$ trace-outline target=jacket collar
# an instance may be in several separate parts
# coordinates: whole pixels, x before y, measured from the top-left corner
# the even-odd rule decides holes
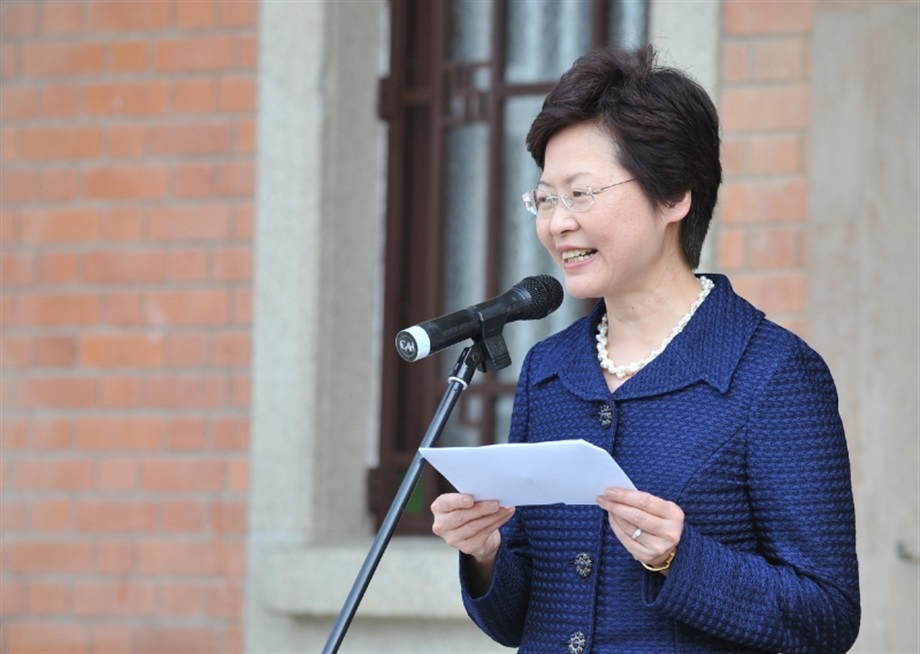
[[[703,381],[723,393],[727,392],[734,372],[754,332],[765,315],[735,293],[725,275],[706,274],[714,283],[714,288],[682,331],[661,354],[619,388],[614,395],[617,399],[644,397],[673,391]],[[610,395],[596,356],[596,328],[605,309],[603,299],[595,305],[590,315],[577,321],[567,329],[549,338],[535,349],[530,375],[534,384],[556,375],[575,394],[587,400],[608,400]]]

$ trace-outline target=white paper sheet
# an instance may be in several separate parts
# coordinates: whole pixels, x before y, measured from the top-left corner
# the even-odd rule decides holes
[[[537,443],[502,444],[472,447],[419,448],[421,455],[445,477],[458,491],[472,495],[477,500],[496,500],[505,506],[563,503],[568,504],[595,504],[597,496],[609,487],[636,488],[631,481],[608,452],[583,440],[565,440]]]

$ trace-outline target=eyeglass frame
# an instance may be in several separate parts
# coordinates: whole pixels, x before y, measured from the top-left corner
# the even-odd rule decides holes
[[[595,199],[595,195],[609,189],[635,180],[634,177],[599,188],[595,189],[590,186],[584,187],[584,190],[591,199],[591,202],[585,207],[581,209],[574,208],[575,200],[563,192],[555,195],[549,194],[543,201],[549,200],[553,205],[543,213],[547,215],[551,214],[557,207],[560,199],[568,209],[577,213],[581,213],[588,210],[593,206]],[[524,193],[521,199],[529,213],[535,216],[539,216],[540,212],[536,202],[536,194],[539,189],[533,189]]]

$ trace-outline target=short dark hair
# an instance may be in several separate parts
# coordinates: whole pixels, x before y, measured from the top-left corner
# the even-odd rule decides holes
[[[722,177],[718,114],[710,98],[700,85],[680,70],[656,65],[655,49],[650,45],[637,50],[610,48],[592,51],[578,59],[548,94],[526,137],[527,148],[539,168],[544,169],[546,145],[556,133],[569,126],[585,122],[595,122],[615,141],[617,162],[632,175],[649,198],[659,206],[676,202],[690,189],[692,196],[691,207],[680,228],[681,247],[688,263],[693,270],[698,266],[702,246],[711,221]]]

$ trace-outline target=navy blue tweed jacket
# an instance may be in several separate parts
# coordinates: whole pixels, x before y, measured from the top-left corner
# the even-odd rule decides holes
[[[589,316],[533,347],[524,361],[515,400],[510,439],[513,443],[582,438],[611,452],[639,489],[673,501],[686,513],[684,531],[668,577],[644,570],[616,540],[599,506],[522,506],[504,527],[492,585],[484,596],[471,597],[465,555],[460,556],[463,600],[470,617],[494,640],[523,652],[543,654],[773,652],[830,654],[847,651],[857,636],[860,614],[854,517],[849,461],[833,380],[823,360],[797,336],[771,322],[733,291],[726,277],[711,274],[715,287],[686,327],[654,361],[611,394],[597,362],[594,336],[604,302]]]

